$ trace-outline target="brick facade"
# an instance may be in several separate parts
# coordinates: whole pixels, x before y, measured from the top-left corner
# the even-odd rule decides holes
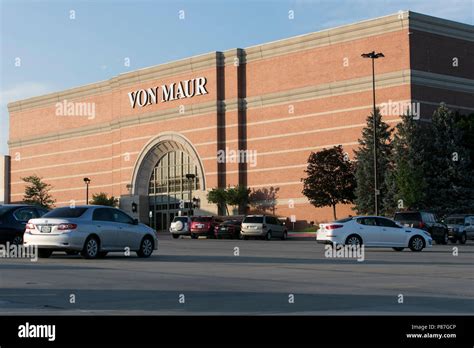
[[[21,201],[24,189],[21,178],[35,173],[54,186],[52,192],[58,206],[85,203],[83,176],[92,178],[90,192],[104,192],[121,198],[121,206],[128,211],[132,202],[140,203],[137,215],[146,222],[148,215],[147,191],[150,163],[157,160],[168,148],[187,152],[199,168],[201,187],[192,194],[202,199],[200,213],[216,213],[216,207],[206,203],[206,191],[218,186],[225,187],[241,184],[256,189],[279,187],[275,214],[282,216],[296,215],[297,220],[321,222],[332,218],[331,208],[313,208],[301,193],[306,161],[311,152],[341,144],[351,157],[372,106],[371,61],[360,58],[361,52],[382,51],[386,57],[376,61],[377,104],[391,101],[412,101],[421,103],[422,117],[428,117],[439,102],[465,113],[474,111],[474,69],[470,60],[474,56],[473,27],[411,12],[401,13],[248,48],[211,53],[119,75],[106,81],[9,104],[10,119],[11,201]],[[207,94],[132,108],[128,92],[176,83],[205,76]],[[256,151],[257,164],[217,163],[217,152],[221,149]],[[93,104],[95,115],[57,116],[57,104],[66,102]],[[384,115],[384,121],[394,126],[399,120],[399,115]],[[342,206],[337,208],[339,217],[352,213],[351,206]]]

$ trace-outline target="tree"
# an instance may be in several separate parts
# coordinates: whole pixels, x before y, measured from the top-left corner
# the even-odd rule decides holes
[[[220,211],[225,211],[229,215],[228,205],[235,206],[239,206],[239,212],[243,212],[245,215],[246,210],[249,200],[250,189],[246,187],[242,186],[234,186],[236,187],[220,188],[214,188],[208,193],[207,198],[209,203],[213,203],[218,205]]]
[[[356,181],[355,200],[355,208],[359,214],[375,214],[374,185],[374,165],[373,156],[374,152],[373,120],[374,116],[372,112],[367,118],[367,125],[362,131],[362,138],[358,140],[359,144],[359,148],[355,152],[356,165],[355,174]],[[377,136],[376,142],[377,154],[377,169],[378,189],[380,193],[378,197],[379,207],[379,214],[384,214],[391,209],[385,206],[385,202],[390,202],[393,200],[387,195],[391,194],[392,190],[388,190],[386,177],[392,168],[390,160],[392,151],[391,138],[392,130],[387,123],[382,121],[379,109],[376,109],[375,115],[377,126],[376,132]]]
[[[55,201],[49,193],[52,187],[51,185],[43,182],[41,178],[35,175],[32,175],[21,179],[28,185],[25,188],[25,192],[23,200],[24,203],[36,205],[44,207],[50,210],[54,205]]]
[[[101,205],[115,207],[118,205],[118,199],[113,196],[109,198],[107,194],[108,193],[101,192],[92,195],[92,199],[89,204],[97,205]]]
[[[225,211],[228,216],[229,213],[227,205],[227,193],[225,188],[213,188],[207,195],[207,199],[209,203],[217,204],[220,212],[221,212]]]
[[[432,210],[440,215],[444,215],[456,212],[469,212],[469,210],[474,209],[474,177],[471,165],[471,152],[465,139],[463,129],[456,122],[455,114],[442,104],[434,113],[429,128],[430,141],[426,146],[424,169],[424,173],[426,182],[426,203],[432,207]]]
[[[455,118],[456,126],[463,134],[462,138],[462,142],[464,147],[469,150],[470,154],[470,169],[474,171],[474,112],[468,115],[460,114],[459,112],[455,112]]]
[[[389,177],[396,187],[395,196],[399,203],[397,208],[420,209],[426,209],[444,215],[455,212],[468,212],[474,209],[474,181],[472,157],[474,145],[472,138],[474,137],[474,122],[467,116],[455,114],[442,104],[434,113],[431,120],[417,120],[409,115],[402,115],[402,122],[397,125],[393,143],[392,161],[394,170]]]
[[[302,193],[309,199],[310,203],[316,207],[332,206],[334,219],[337,219],[336,212],[336,204],[344,204],[353,203],[355,197],[354,192],[356,184],[353,164],[346,158],[341,145],[329,149],[325,149],[316,153],[311,153],[308,159],[308,166],[306,170],[307,177],[302,179],[304,186]]]
[[[249,201],[250,205],[260,212],[265,213],[270,209],[274,215],[275,213],[275,207],[277,202],[277,198],[279,187],[273,187],[273,186],[269,188],[256,189],[252,189],[252,190],[249,196]]]
[[[427,156],[428,150],[427,145],[430,141],[430,127],[428,123],[415,118],[411,114],[406,114],[401,116],[402,121],[396,126],[396,132],[393,139],[392,164],[393,171],[391,171],[386,180],[388,190],[393,189],[392,194],[387,197],[385,201],[385,209],[392,213],[398,209],[421,209],[426,206],[425,202],[426,198],[425,190],[427,185],[425,178],[425,162],[430,159]],[[393,198],[393,202],[388,202],[389,198]]]
[[[234,187],[227,188],[226,193],[226,201],[228,205],[237,206],[239,209],[239,213],[246,213],[249,200],[249,195],[251,191],[250,189],[244,186],[238,186]]]

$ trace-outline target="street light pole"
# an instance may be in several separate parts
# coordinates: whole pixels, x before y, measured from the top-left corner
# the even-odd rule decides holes
[[[86,177],[83,179],[86,185],[86,205],[90,204],[89,203],[88,201],[89,191],[89,185],[91,181],[90,178]]]
[[[194,180],[196,176],[195,174],[186,174],[186,178],[188,179],[189,183],[189,209],[188,216],[191,216],[192,210],[192,186],[194,182]]]
[[[372,63],[372,77],[373,111],[373,137],[374,141],[373,148],[373,156],[374,178],[374,195],[375,215],[378,215],[378,194],[379,196],[377,173],[378,175],[377,162],[377,132],[376,109],[375,84],[375,59],[384,57],[383,53],[375,53],[375,50],[369,53],[365,53],[361,55],[364,58],[370,58]]]

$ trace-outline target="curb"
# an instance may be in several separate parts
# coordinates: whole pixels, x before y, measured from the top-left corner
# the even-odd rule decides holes
[[[306,232],[308,233],[302,232],[288,232],[288,238],[295,239],[307,239],[309,238],[316,239],[316,232]]]

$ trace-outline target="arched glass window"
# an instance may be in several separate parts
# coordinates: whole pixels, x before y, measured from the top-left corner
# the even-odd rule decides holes
[[[175,151],[173,152],[169,152],[160,159],[154,168],[149,183],[149,195],[160,195],[170,193],[179,193],[184,191],[187,193],[189,190],[190,181],[186,178],[186,174],[193,174],[196,176],[192,190],[197,190],[200,186],[197,167],[193,162],[191,157],[187,153],[180,151]]]
[[[182,215],[187,215],[190,208],[190,199],[191,201],[190,191],[200,190],[200,179],[198,175],[198,169],[192,159],[186,152],[180,151],[171,151],[162,156],[153,169],[149,182],[150,225],[158,230],[166,230],[173,219],[180,211]],[[186,178],[186,174],[195,174],[195,179],[191,181]]]

